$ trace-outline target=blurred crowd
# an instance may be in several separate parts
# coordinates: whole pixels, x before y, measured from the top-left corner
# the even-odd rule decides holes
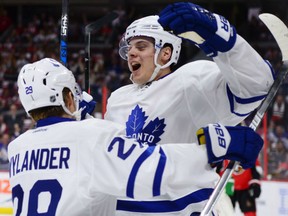
[[[59,41],[60,21],[58,16],[52,15],[45,13],[34,14],[22,22],[21,25],[11,18],[4,8],[0,8],[0,168],[7,169],[7,146],[9,142],[28,129],[33,127],[33,122],[25,113],[18,98],[16,81],[19,70],[25,64],[35,61],[44,57],[51,57],[59,60]],[[91,35],[91,57],[90,78],[91,94],[97,102],[96,113],[101,113],[103,100],[102,96],[103,86],[107,89],[109,93],[122,86],[130,83],[129,77],[130,75],[126,62],[121,59],[118,54],[118,44],[125,29],[131,21],[142,16],[138,13],[128,13],[120,7],[115,10],[119,13],[119,17],[111,23],[104,26],[94,34]],[[288,118],[287,114],[288,102],[288,91],[287,82],[285,81],[268,110],[268,130],[267,134],[268,140],[267,151],[268,157],[268,177],[271,179],[277,179],[288,180]],[[258,18],[257,14],[248,14],[245,27],[239,25],[239,32],[262,56],[270,62],[277,73],[280,69],[282,64],[281,59],[281,54],[272,36],[263,24]],[[69,22],[68,67],[75,75],[77,80],[84,90],[85,68],[84,56],[85,58],[84,28],[91,20],[84,17],[81,22]],[[192,61],[194,56],[198,51],[194,47],[190,49],[197,51],[186,57],[185,52],[183,62]]]

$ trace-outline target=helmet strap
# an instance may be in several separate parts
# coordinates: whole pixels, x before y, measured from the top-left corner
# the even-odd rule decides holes
[[[154,63],[156,66],[150,78],[147,82],[150,82],[154,80],[158,74],[161,68],[162,69],[169,67],[172,63],[172,60],[171,59],[165,64],[161,66],[157,61],[161,48],[156,48],[156,51],[154,57]]]
[[[161,68],[162,69],[169,67],[173,62],[172,63],[172,58],[164,65],[161,66],[157,61],[161,48],[156,48],[155,54],[154,57],[154,63],[156,66],[151,76],[147,82],[145,83],[148,83],[154,80],[158,74]],[[136,83],[133,80],[133,76],[131,72],[130,79],[131,80],[134,85]]]

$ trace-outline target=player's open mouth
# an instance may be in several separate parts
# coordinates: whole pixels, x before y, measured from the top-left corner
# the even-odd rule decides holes
[[[137,71],[141,66],[142,65],[138,63],[135,63],[131,64],[131,66],[133,71]]]

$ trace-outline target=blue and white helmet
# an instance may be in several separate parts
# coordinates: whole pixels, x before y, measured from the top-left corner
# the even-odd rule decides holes
[[[56,60],[48,58],[45,58],[41,60],[30,64],[24,65],[20,71],[17,82],[18,86],[18,92],[22,105],[29,116],[29,111],[39,108],[51,106],[62,106],[65,112],[75,117],[79,107],[79,100],[81,100],[82,94],[80,89],[78,85],[75,80],[73,73]],[[65,87],[69,89],[72,93],[74,97],[75,105],[76,109],[75,113],[71,113],[65,105],[62,92]]]
[[[178,37],[169,32],[164,30],[162,26],[158,23],[159,16],[155,15],[150,15],[152,16],[147,16],[143,18],[136,20],[128,26],[124,35],[119,45],[119,55],[126,61],[128,57],[127,54],[128,52],[129,42],[133,37],[138,36],[144,36],[153,38],[155,41],[155,49],[156,51],[154,57],[154,62],[156,67],[151,77],[148,82],[152,81],[158,73],[160,69],[165,68],[169,66],[173,63],[177,63],[180,55],[182,39]],[[169,62],[162,66],[157,63],[158,54],[165,44],[171,44],[173,48],[172,56]]]

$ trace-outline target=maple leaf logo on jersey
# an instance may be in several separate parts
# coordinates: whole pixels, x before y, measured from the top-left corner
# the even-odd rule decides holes
[[[152,120],[144,127],[146,121],[148,117],[145,113],[142,108],[140,108],[138,104],[132,111],[128,118],[128,120],[126,123],[126,135],[129,137],[133,137],[137,139],[140,143],[146,143],[149,145],[155,145],[161,140],[160,136],[164,133],[164,129],[166,126],[165,122],[164,124],[164,119],[159,119],[158,117],[153,120]]]

